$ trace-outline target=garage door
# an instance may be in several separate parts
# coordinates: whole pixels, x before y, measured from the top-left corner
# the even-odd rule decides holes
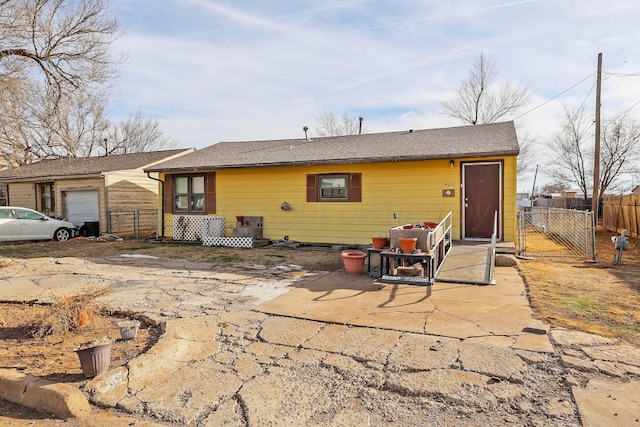
[[[65,208],[67,220],[78,226],[82,226],[86,222],[90,222],[99,221],[99,204],[98,191],[67,191],[65,197]]]

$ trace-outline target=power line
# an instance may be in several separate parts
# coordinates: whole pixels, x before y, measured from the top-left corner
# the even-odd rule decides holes
[[[522,117],[543,106],[555,99],[566,93],[577,86],[585,81],[589,78],[593,76],[593,73],[590,73],[590,74],[567,89],[558,94],[533,108],[522,114],[514,118],[513,120],[516,120]]]
[[[607,77],[636,77],[640,76],[640,72],[635,72],[637,73],[606,73]]]
[[[597,84],[597,80],[594,80],[594,82],[591,88],[583,101],[580,106],[579,109],[582,109],[584,106],[587,100],[591,95],[593,91]]]
[[[639,100],[636,102],[628,108],[623,112],[619,115],[623,116],[632,109],[639,104],[640,104],[640,100]]]

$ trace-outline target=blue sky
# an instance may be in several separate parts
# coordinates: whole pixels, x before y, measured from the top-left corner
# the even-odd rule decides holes
[[[222,141],[304,137],[302,126],[309,126],[312,137],[317,118],[324,110],[356,117],[362,115],[370,132],[377,132],[457,126],[463,123],[445,115],[440,102],[450,99],[480,52],[497,65],[498,81],[511,80],[528,86],[535,92],[529,105],[513,117],[520,133],[538,141],[533,145],[539,153],[539,182],[545,182],[545,169],[550,162],[549,141],[558,133],[565,105],[571,108],[584,104],[594,110],[597,54],[603,52],[602,115],[631,109],[628,114],[640,118],[640,75],[629,76],[640,72],[640,32],[637,28],[640,6],[637,0],[511,0],[446,1],[422,0],[343,1],[331,0],[244,0],[224,1],[202,0],[112,0],[112,9],[119,17],[124,33],[114,47],[127,56],[109,109],[115,119],[140,110],[160,120],[161,128],[185,147],[201,148]],[[519,190],[530,191],[532,173],[518,185]]]

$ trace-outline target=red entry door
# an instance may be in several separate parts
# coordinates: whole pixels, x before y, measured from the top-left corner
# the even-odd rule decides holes
[[[501,241],[502,219],[502,162],[482,162],[478,163],[463,163],[463,197],[462,201],[463,231],[462,239],[490,239],[493,233],[495,212],[497,212],[497,239]]]

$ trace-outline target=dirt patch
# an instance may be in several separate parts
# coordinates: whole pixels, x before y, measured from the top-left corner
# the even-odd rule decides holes
[[[263,265],[268,267],[282,265],[302,265],[308,271],[331,271],[343,267],[339,248],[334,249],[324,246],[296,246],[296,244],[247,249],[240,248],[210,247],[195,243],[146,241],[99,241],[79,238],[63,242],[47,242],[0,244],[0,257],[11,259],[27,259],[43,257],[73,257],[95,259],[101,259],[126,255],[141,255],[174,260],[182,260],[194,263],[205,263],[222,266],[237,264]]]
[[[526,283],[531,305],[536,317],[553,324],[609,337],[620,338],[635,345],[640,345],[640,300],[637,295],[640,290],[640,242],[636,239],[630,239],[628,250],[624,251],[621,264],[613,264],[614,256],[617,252],[610,238],[616,234],[599,229],[596,236],[596,263],[574,258],[538,258],[534,260],[523,260],[520,264],[520,271]]]
[[[117,323],[126,317],[100,308],[91,313],[89,325],[81,328],[73,324],[63,336],[58,333],[45,335],[38,332],[44,319],[52,316],[60,308],[55,305],[2,303],[0,307],[0,340],[3,344],[0,348],[0,368],[16,368],[26,374],[62,382],[79,383],[85,381],[75,349],[84,343],[107,337],[113,342],[111,353],[111,368],[122,366],[153,345],[159,337],[161,328],[142,323],[135,340],[123,341]],[[195,244],[134,241],[106,242],[84,239],[77,239],[66,242],[40,242],[34,243],[0,244],[0,257],[10,262],[14,259],[25,258],[53,257],[57,258],[68,257],[88,258],[100,263],[136,265],[175,265],[175,260],[184,260],[186,266],[197,269],[198,265],[207,268],[240,264],[254,266],[300,265],[308,271],[335,270],[342,267],[340,252],[326,247],[305,247],[301,248],[279,247],[249,249],[210,247]],[[133,254],[159,258],[119,257]]]
[[[79,384],[86,380],[82,372],[75,349],[86,343],[106,338],[112,341],[110,369],[122,366],[152,346],[160,336],[159,328],[142,323],[134,340],[122,340],[117,323],[123,320],[124,316],[109,315],[103,312],[94,314],[89,317],[87,325],[64,335],[54,334],[38,337],[42,321],[53,314],[55,307],[50,305],[2,304],[0,339],[3,345],[0,349],[0,367],[17,369],[26,374],[58,382],[73,383]]]

